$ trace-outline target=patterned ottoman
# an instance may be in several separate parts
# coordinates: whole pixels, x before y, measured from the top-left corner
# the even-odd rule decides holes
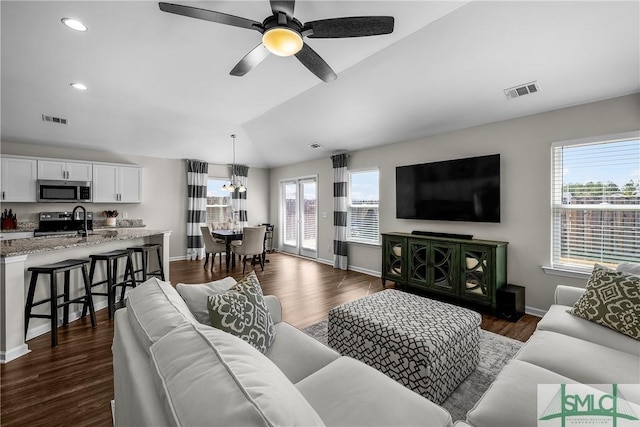
[[[449,395],[477,366],[479,359],[480,328],[481,316],[476,312],[460,307],[396,290],[388,289],[337,307],[331,310],[328,317],[328,344],[342,354],[358,359],[375,368],[412,390],[438,404],[442,403]]]

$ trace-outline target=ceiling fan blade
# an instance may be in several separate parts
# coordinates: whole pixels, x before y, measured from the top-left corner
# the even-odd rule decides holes
[[[359,37],[379,35],[392,33],[394,28],[394,18],[389,16],[365,16],[363,17],[349,17],[328,19],[306,22],[303,28],[303,32],[310,29],[314,32],[307,37],[312,38],[336,38]]]
[[[329,82],[335,80],[337,76],[327,63],[310,47],[304,42],[302,49],[297,53],[295,55],[300,62],[308,69],[319,78],[325,82]]]
[[[272,12],[276,15],[280,12],[285,13],[289,18],[293,18],[295,5],[295,0],[270,0]]]
[[[219,12],[187,6],[175,4],[160,2],[159,7],[162,11],[175,14],[204,20],[224,24],[242,28],[253,29],[259,30],[263,26],[260,22]]]
[[[243,76],[252,69],[265,59],[270,53],[262,43],[257,46],[241,59],[239,63],[231,70],[230,75],[237,76]]]

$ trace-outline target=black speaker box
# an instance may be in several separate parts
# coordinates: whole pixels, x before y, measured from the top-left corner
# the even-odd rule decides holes
[[[496,294],[497,312],[498,317],[514,322],[520,319],[525,313],[525,287],[509,284],[497,290]]]

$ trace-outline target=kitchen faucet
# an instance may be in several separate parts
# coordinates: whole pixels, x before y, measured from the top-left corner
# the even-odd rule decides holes
[[[87,213],[86,209],[82,206],[78,205],[73,209],[72,214],[72,219],[75,220],[75,216],[76,210],[81,209],[83,212],[83,230],[79,231],[79,235],[87,237],[88,236],[87,223]]]

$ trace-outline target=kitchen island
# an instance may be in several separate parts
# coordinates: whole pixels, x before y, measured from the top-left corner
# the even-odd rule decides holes
[[[24,335],[24,319],[25,297],[28,289],[30,277],[29,267],[48,264],[68,259],[87,259],[89,255],[121,249],[146,243],[158,243],[162,245],[162,261],[165,277],[169,279],[169,243],[171,231],[151,230],[144,228],[116,228],[90,231],[88,236],[71,235],[67,236],[40,237],[3,241],[0,244],[0,363],[6,363],[29,352]],[[31,319],[27,333],[27,339],[46,333],[50,330],[49,321],[45,319]],[[82,282],[79,276],[72,275],[71,297],[83,293]],[[48,298],[48,286],[39,285],[36,294],[36,300]],[[106,307],[106,297],[94,296],[94,303],[96,310]],[[102,280],[105,274],[103,266],[96,268],[95,281]],[[50,305],[44,304],[38,307],[41,313],[48,313]],[[81,309],[70,314],[70,321],[79,317]],[[122,264],[121,272],[125,269]]]

